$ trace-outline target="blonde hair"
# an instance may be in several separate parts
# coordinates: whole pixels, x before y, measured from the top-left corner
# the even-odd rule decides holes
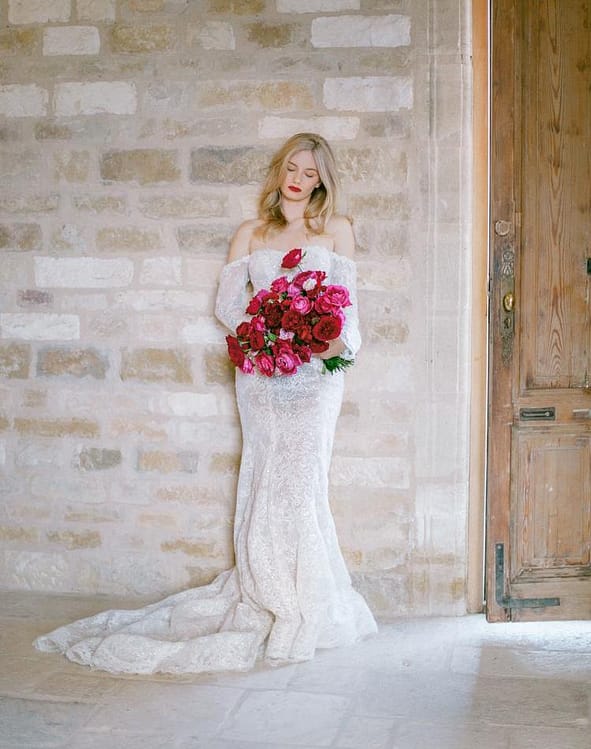
[[[281,208],[281,193],[280,188],[286,173],[288,161],[297,153],[303,151],[311,151],[317,166],[320,184],[312,193],[304,215],[306,229],[314,234],[323,234],[326,223],[335,212],[338,181],[336,163],[332,150],[326,140],[320,135],[305,132],[296,134],[289,138],[272,158],[258,203],[259,217],[264,223],[258,231],[264,238],[270,231],[283,229],[288,224]]]

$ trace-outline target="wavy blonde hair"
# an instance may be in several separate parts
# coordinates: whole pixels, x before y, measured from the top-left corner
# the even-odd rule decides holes
[[[292,135],[272,157],[258,203],[259,217],[264,223],[258,231],[264,238],[269,232],[281,230],[288,224],[281,208],[281,194],[280,187],[286,174],[288,161],[297,153],[303,151],[311,151],[317,166],[320,184],[313,192],[304,214],[306,229],[313,234],[322,234],[329,218],[334,214],[338,187],[337,169],[334,155],[327,141],[320,135],[305,132]]]

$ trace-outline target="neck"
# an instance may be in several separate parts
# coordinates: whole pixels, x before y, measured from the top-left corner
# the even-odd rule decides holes
[[[299,201],[297,202],[292,202],[283,200],[281,204],[282,212],[288,224],[291,224],[304,219],[304,215],[307,204]]]

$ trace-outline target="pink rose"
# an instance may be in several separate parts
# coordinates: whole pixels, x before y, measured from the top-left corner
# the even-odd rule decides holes
[[[289,284],[287,277],[283,276],[274,280],[271,285],[271,290],[276,293],[280,294],[286,292],[288,288]]]
[[[254,370],[254,366],[250,358],[246,357],[245,357],[244,361],[241,367],[240,368],[243,373],[248,374],[252,374]]]
[[[320,319],[313,327],[312,332],[315,338],[320,341],[327,341],[336,339],[340,335],[342,328],[342,321],[338,318],[331,315],[327,315],[320,318]]]
[[[276,353],[275,360],[277,368],[281,371],[282,374],[289,375],[295,373],[302,362],[300,358],[289,346],[284,345],[279,347]]]
[[[338,285],[327,285],[324,295],[331,303],[335,307],[344,307],[351,306],[351,303],[348,289],[346,287]]]
[[[255,358],[255,363],[257,368],[260,373],[266,376],[270,377],[273,375],[275,368],[273,357],[261,351]]]
[[[294,298],[291,303],[291,309],[297,312],[302,315],[306,315],[312,308],[312,302],[306,297],[299,295]]]
[[[288,269],[291,269],[297,266],[301,261],[304,253],[301,248],[294,248],[287,253],[283,258],[282,262],[281,267]]]
[[[261,316],[257,316],[252,319],[250,324],[251,330],[259,331],[260,332],[264,332],[266,328],[265,318]]]

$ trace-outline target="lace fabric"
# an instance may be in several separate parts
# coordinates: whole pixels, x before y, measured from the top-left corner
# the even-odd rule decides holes
[[[335,526],[328,503],[328,474],[335,430],[342,399],[344,373],[323,374],[321,361],[316,358],[300,367],[295,375],[274,377],[236,372],[236,392],[243,433],[243,450],[238,484],[234,532],[235,566],[219,575],[210,585],[183,591],[136,611],[113,610],[69,624],[37,639],[34,645],[41,650],[63,652],[71,660],[114,673],[178,673],[250,669],[261,656],[274,665],[311,659],[316,649],[349,644],[376,631],[376,623],[363,598],[354,590],[338,544]],[[245,316],[244,311],[250,294],[268,286],[280,274],[281,251],[261,250],[227,265],[222,271],[215,314],[231,331]],[[358,326],[354,263],[321,247],[307,247],[303,268],[326,270],[328,281],[348,286],[352,299],[342,337],[353,356],[361,345]]]

